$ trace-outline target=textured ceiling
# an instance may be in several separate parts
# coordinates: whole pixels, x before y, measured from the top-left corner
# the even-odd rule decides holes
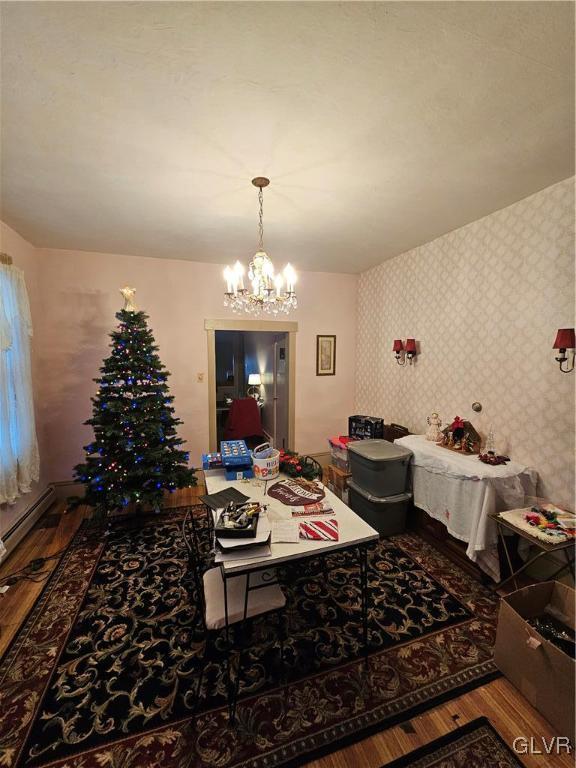
[[[574,173],[573,2],[192,3],[6,2],[2,3],[2,217],[36,246],[124,253],[222,263],[250,256],[256,245],[257,198],[249,179],[263,173],[273,181],[265,193],[265,246],[275,262],[290,260],[301,269],[357,272],[509,204]]]

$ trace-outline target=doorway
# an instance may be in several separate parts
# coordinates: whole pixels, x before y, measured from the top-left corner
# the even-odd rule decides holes
[[[208,372],[210,451],[218,450],[221,440],[226,438],[226,429],[232,406],[237,410],[242,404],[232,405],[233,401],[253,396],[258,405],[257,414],[253,406],[247,409],[251,412],[250,427],[257,421],[262,438],[246,435],[250,443],[269,441],[276,447],[290,449],[294,444],[295,337],[298,323],[230,320],[208,321],[204,324],[208,334]]]

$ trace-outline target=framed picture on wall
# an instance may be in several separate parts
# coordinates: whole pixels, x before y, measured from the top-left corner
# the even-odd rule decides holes
[[[335,375],[336,349],[336,335],[317,335],[316,350],[316,376],[328,376]]]

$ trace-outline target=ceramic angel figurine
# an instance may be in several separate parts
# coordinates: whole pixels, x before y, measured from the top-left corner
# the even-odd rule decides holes
[[[131,312],[136,312],[137,308],[134,301],[135,289],[127,286],[120,289],[120,292],[124,298],[125,304],[123,310]]]
[[[436,412],[434,412],[429,416],[427,418],[428,428],[426,434],[426,439],[430,441],[437,442],[441,439],[442,435],[440,428],[442,424],[442,420]]]

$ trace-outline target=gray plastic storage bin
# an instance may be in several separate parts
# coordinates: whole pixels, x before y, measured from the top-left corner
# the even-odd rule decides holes
[[[355,512],[382,536],[386,536],[401,533],[405,530],[407,515],[412,497],[412,493],[403,493],[386,497],[376,497],[362,490],[351,480],[348,485],[349,495],[349,507]]]
[[[365,440],[347,444],[352,480],[362,491],[377,497],[385,497],[397,495],[406,491],[408,484],[408,468],[413,453],[409,450],[384,440]]]

